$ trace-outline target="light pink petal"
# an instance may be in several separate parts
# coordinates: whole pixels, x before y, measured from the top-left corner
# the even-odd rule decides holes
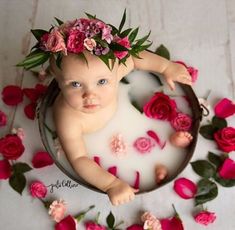
[[[155,131],[151,130],[148,130],[147,133],[148,136],[154,139],[161,149],[163,149],[165,147],[166,143],[166,140],[165,142],[161,142],[161,141],[158,135]]]
[[[186,178],[180,178],[176,180],[175,179],[174,185],[174,189],[175,191],[181,198],[186,199],[190,199],[194,197],[197,191],[197,187],[195,183],[194,183],[190,180]]]
[[[224,162],[222,166],[219,170],[219,174],[221,178],[226,179],[235,179],[235,161],[231,160],[233,159],[227,158]]]
[[[117,167],[115,166],[110,167],[108,168],[108,172],[115,176],[117,175]]]
[[[133,188],[135,189],[139,189],[140,181],[140,175],[139,171],[136,171],[136,176]]]
[[[226,98],[224,98],[218,102],[215,106],[214,108],[215,114],[218,117],[222,118],[226,118],[234,114],[235,114],[235,104],[232,103],[232,101]]]
[[[94,158],[93,158],[96,163],[100,166],[100,157],[98,156],[94,156]]]
[[[0,160],[0,180],[4,179],[4,180],[9,178],[11,175],[11,166],[8,160],[4,159],[5,160]]]
[[[181,220],[182,219],[180,219],[176,217],[171,217],[173,218],[164,219],[160,220],[162,228],[162,230],[184,230],[183,224]]]
[[[48,152],[39,151],[41,152],[37,152],[34,156],[32,160],[33,167],[36,168],[40,168],[51,165],[54,163],[53,159],[51,157]]]

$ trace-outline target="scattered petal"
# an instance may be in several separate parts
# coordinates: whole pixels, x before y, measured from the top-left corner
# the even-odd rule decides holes
[[[76,226],[77,224],[75,219],[70,215],[67,216],[58,223],[55,226],[55,230],[76,230]]]
[[[24,95],[30,99],[30,101],[36,103],[36,101],[37,101],[39,97],[37,92],[35,88],[24,88],[23,91]]]
[[[23,100],[23,92],[21,88],[17,86],[13,85],[9,85],[5,87],[4,88],[2,92],[2,99],[5,104],[10,106],[14,106],[22,102]]]
[[[197,187],[195,183],[194,184],[191,180],[184,178],[180,178],[176,180],[175,179],[174,185],[174,189],[177,194],[182,198],[185,199],[189,199],[193,198],[196,194],[197,190]]]
[[[147,135],[154,139],[161,149],[163,149],[165,147],[166,143],[166,141],[162,142],[161,141],[158,135],[155,131],[151,130],[148,130],[147,133]]]
[[[100,157],[98,156],[94,156],[94,158],[93,158],[96,163],[100,166]]]
[[[140,175],[139,171],[136,171],[136,175],[135,180],[133,187],[135,189],[139,189],[140,183]]]
[[[184,230],[183,224],[180,218],[176,217],[172,217],[172,218],[165,219],[161,219],[160,222],[161,222],[162,230]]]
[[[43,152],[39,151],[41,152],[37,152],[34,156],[32,160],[33,167],[36,168],[40,168],[51,165],[54,163],[53,159],[51,157],[48,152]]]
[[[7,123],[7,118],[6,114],[2,111],[0,109],[0,127],[3,126],[5,126]]]
[[[117,167],[115,166],[110,167],[108,168],[108,172],[115,176],[117,175]]]
[[[101,225],[97,223],[92,221],[89,221],[85,223],[85,226],[86,230],[106,230],[106,227]]]
[[[9,178],[11,175],[11,166],[8,160],[4,159],[2,160],[0,160],[0,180],[4,179],[4,180]]]
[[[30,120],[34,120],[36,112],[36,103],[32,103],[28,104],[26,107],[25,105],[24,112],[27,118],[32,119]]]
[[[215,114],[218,117],[222,118],[226,118],[230,116],[235,114],[235,104],[230,100],[226,98],[224,98],[218,102],[215,106],[214,108]]]
[[[235,161],[231,160],[233,159],[227,158],[223,163],[223,164],[219,170],[219,174],[221,178],[226,179],[235,179]]]

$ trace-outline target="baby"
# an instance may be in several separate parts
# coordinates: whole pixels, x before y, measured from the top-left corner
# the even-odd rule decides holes
[[[83,139],[83,134],[94,132],[104,127],[113,116],[117,109],[118,87],[120,80],[134,69],[138,69],[160,73],[164,75],[169,86],[174,90],[174,81],[176,81],[191,85],[191,78],[186,69],[181,65],[169,61],[153,53],[146,51],[140,53],[141,59],[129,57],[124,65],[120,65],[116,61],[112,70],[111,70],[96,56],[84,50],[84,52],[87,62],[73,53],[63,57],[60,70],[56,65],[54,59],[51,59],[51,68],[60,87],[61,91],[54,104],[53,111],[56,128],[59,138],[68,159],[77,173],[86,181],[90,184],[107,193],[113,205],[118,205],[129,201],[133,199],[137,190],[132,188],[125,182],[119,179],[97,165],[93,160],[88,158],[85,145]],[[161,166],[156,173],[160,177],[155,179],[159,183],[164,177],[166,173]]]
[[[163,75],[170,88],[174,91],[175,85],[175,81],[191,85],[191,77],[184,66],[170,61],[146,50],[151,44],[145,44],[149,35],[137,40],[136,38],[139,28],[122,31],[126,16],[125,11],[118,29],[105,23],[94,16],[87,14],[88,18],[82,18],[64,23],[61,20],[57,19],[58,26],[52,26],[49,31],[41,30],[31,30],[38,41],[29,54],[18,66],[22,66],[26,69],[30,69],[42,64],[49,60],[52,72],[56,79],[61,90],[53,106],[53,114],[58,136],[64,151],[69,161],[74,169],[85,181],[108,194],[109,198],[113,205],[117,205],[125,203],[133,199],[137,190],[133,188],[123,181],[103,169],[91,159],[88,156],[83,139],[83,134],[94,132],[104,127],[110,120],[117,109],[118,88],[120,80],[134,69],[157,72]],[[172,143],[184,147],[189,144],[192,138],[189,133],[176,133],[171,139]],[[155,170],[156,182],[159,183],[166,177],[167,171],[165,167],[161,165]]]

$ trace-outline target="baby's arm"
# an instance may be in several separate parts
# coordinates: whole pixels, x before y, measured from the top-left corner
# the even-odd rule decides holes
[[[172,62],[154,53],[148,51],[144,51],[138,54],[140,55],[141,59],[135,58],[133,58],[134,66],[135,68],[148,71],[157,72],[165,76],[167,82],[171,89],[174,90],[175,86],[174,81],[180,82],[185,84],[192,85],[192,82],[191,77],[188,72],[186,68],[182,65]]]
[[[117,178],[103,169],[97,164],[92,160],[87,157],[85,145],[83,140],[82,135],[81,129],[76,121],[73,122],[73,118],[69,118],[63,117],[63,119],[56,117],[55,122],[56,124],[57,132],[63,148],[69,161],[74,169],[78,174],[83,179],[90,184],[107,193],[113,205],[118,205],[129,201],[134,198],[136,190],[131,187],[125,182]]]

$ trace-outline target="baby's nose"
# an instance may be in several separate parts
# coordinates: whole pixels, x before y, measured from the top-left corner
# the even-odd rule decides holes
[[[82,98],[94,98],[95,96],[94,92],[89,90],[90,91],[87,90],[83,93]]]

